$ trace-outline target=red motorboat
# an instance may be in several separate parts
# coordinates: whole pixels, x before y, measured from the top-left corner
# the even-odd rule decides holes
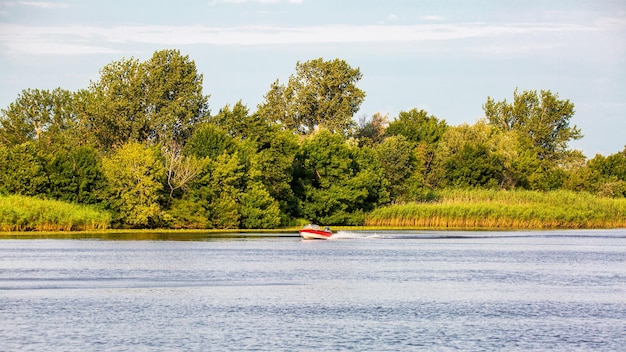
[[[319,225],[309,224],[302,228],[299,232],[303,239],[329,239],[332,235],[332,231],[327,227],[322,229]]]

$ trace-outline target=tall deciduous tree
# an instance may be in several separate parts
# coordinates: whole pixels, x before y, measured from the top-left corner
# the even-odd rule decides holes
[[[92,135],[101,150],[107,151],[115,146],[120,146],[129,141],[142,141],[146,140],[147,123],[142,109],[143,91],[141,65],[137,59],[131,58],[109,63],[100,70],[100,80],[91,83],[89,93],[85,93],[82,98],[85,111],[81,115],[82,124]]]
[[[198,73],[194,62],[176,50],[165,50],[155,52],[152,58],[142,63],[135,59],[123,59],[106,65],[101,71],[101,79],[92,83],[90,89],[91,95],[86,97],[85,110],[82,117],[84,125],[88,126],[102,148],[106,149],[132,141],[142,142],[147,141],[162,143],[171,140],[181,144],[190,137],[197,123],[201,122],[208,113],[208,97],[202,94],[202,75]]]
[[[9,146],[31,141],[39,141],[49,145],[54,141],[68,136],[76,126],[76,115],[73,104],[73,93],[59,88],[52,90],[24,89],[15,102],[11,103],[8,108],[0,110],[0,143]]]
[[[204,119],[208,113],[208,97],[204,95],[202,91],[203,75],[198,73],[195,63],[188,55],[183,55],[177,50],[162,50],[154,53],[152,57],[142,65],[143,71],[143,77],[142,82],[145,99],[143,109],[149,129],[147,138],[162,141],[173,140],[183,144],[186,139],[190,137],[196,124]]]
[[[281,123],[287,128],[303,134],[311,133],[318,127],[322,126],[330,131],[346,133],[354,128],[353,116],[359,109],[365,97],[365,93],[355,85],[363,76],[358,68],[353,68],[343,60],[338,59],[327,61],[320,58],[302,63],[296,63],[296,73],[290,77],[286,86],[280,84],[278,80],[271,85],[270,90],[265,97],[265,102],[259,106],[259,114],[270,121],[277,121]]]
[[[514,93],[513,102],[509,103],[505,100],[497,102],[489,96],[483,107],[486,117],[491,124],[505,131],[519,131],[521,136],[526,142],[526,147],[533,148],[539,159],[557,163],[570,156],[568,152],[568,142],[582,138],[581,131],[575,125],[571,126],[570,121],[574,114],[574,104],[567,100],[559,99],[558,94],[554,94],[550,91],[526,91],[520,92],[516,89]]]

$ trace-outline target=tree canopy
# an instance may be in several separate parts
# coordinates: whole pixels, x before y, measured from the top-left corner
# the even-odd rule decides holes
[[[149,141],[158,143],[173,140],[182,144],[192,133],[195,125],[203,121],[208,115],[208,97],[202,94],[202,75],[197,72],[195,64],[188,56],[182,56],[178,50],[163,50],[155,52],[151,59],[141,63],[135,59],[123,59],[106,65],[101,71],[100,79],[92,83],[86,94],[84,108],[81,115],[84,125],[93,136],[100,147],[106,149],[131,141],[142,142]]]
[[[449,188],[526,189],[545,191],[562,189],[593,193],[605,197],[626,197],[626,149],[608,156],[598,155],[588,160],[568,143],[583,137],[579,128],[572,124],[575,104],[549,91],[514,91],[512,103],[488,98],[483,107],[486,116],[472,124],[451,125],[424,110],[412,109],[390,116],[379,113],[362,117],[357,125],[353,119],[366,95],[357,85],[363,74],[340,59],[299,62],[285,85],[276,80],[255,112],[241,101],[226,105],[212,116],[208,108],[208,95],[203,94],[203,78],[192,59],[176,50],[161,50],[144,63],[134,58],[115,60],[101,69],[99,79],[79,91],[24,89],[7,108],[0,110],[0,195],[16,194],[94,205],[114,214],[114,227],[223,228],[270,228],[310,221],[328,224],[362,224],[368,213],[386,204],[433,201],[437,191]]]
[[[287,85],[280,84],[278,80],[273,83],[265,97],[265,101],[259,106],[259,115],[271,121],[278,121],[288,129],[304,134],[312,133],[316,128],[323,127],[331,131],[347,133],[351,131],[355,124],[352,118],[359,109],[365,97],[365,92],[356,86],[362,75],[358,68],[353,68],[343,60],[337,59],[325,61],[323,58],[296,63],[296,73],[290,76]]]

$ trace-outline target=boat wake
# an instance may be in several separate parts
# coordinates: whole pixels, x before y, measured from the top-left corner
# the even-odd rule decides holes
[[[369,233],[350,231],[339,231],[335,233],[329,238],[327,239],[331,240],[335,240],[356,239],[368,239],[385,238],[384,236],[377,234],[373,233]]]
[[[547,238],[554,237],[563,238],[567,237],[574,238],[582,237],[609,238],[626,238],[626,233],[621,229],[614,230],[551,230],[539,231],[535,230],[489,231],[455,231],[451,230],[445,231],[372,231],[338,231],[328,238],[328,240],[370,239],[417,240],[467,239],[472,239],[515,238],[533,238],[542,237]]]

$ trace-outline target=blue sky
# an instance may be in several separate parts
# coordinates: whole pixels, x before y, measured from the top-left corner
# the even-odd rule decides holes
[[[591,157],[598,153],[608,155],[623,150],[626,145],[626,0],[487,1],[401,0],[261,0],[97,1],[75,0],[39,1],[1,0],[0,8],[0,107],[6,107],[26,88],[52,89],[58,87],[71,90],[86,88],[91,80],[98,80],[100,68],[113,61],[133,57],[146,61],[157,49],[178,49],[195,61],[199,72],[204,75],[204,92],[211,96],[209,103],[214,113],[226,104],[233,104],[241,99],[253,112],[275,79],[285,82],[298,62],[318,58],[346,60],[351,66],[360,68],[363,78],[359,85],[368,95],[354,119],[380,112],[395,118],[399,112],[416,108],[423,109],[453,125],[475,122],[483,116],[482,107],[488,97],[512,100],[513,90],[549,90],[575,103],[576,113],[571,122],[581,128],[585,138],[570,145]]]

